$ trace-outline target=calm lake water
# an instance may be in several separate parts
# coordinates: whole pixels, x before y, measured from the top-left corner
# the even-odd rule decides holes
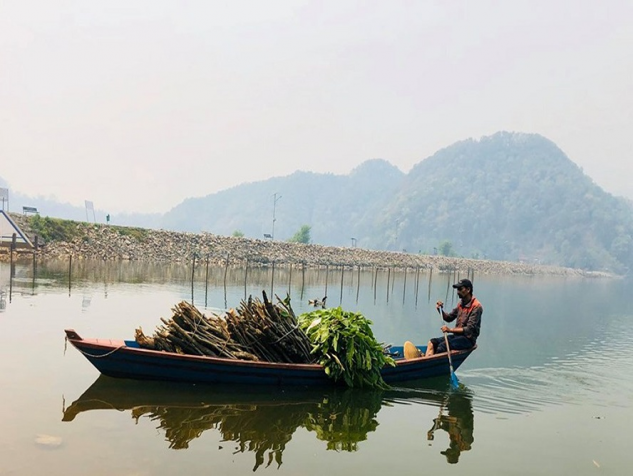
[[[328,296],[327,305],[361,312],[373,321],[378,340],[401,345],[406,339],[422,343],[439,334],[440,320],[432,304],[440,298],[450,307],[456,303],[449,275],[362,271],[243,270],[182,266],[124,263],[54,262],[37,266],[0,264],[0,427],[0,475],[148,475],[201,474],[382,475],[396,471],[400,473],[490,475],[629,475],[633,466],[633,453],[628,447],[633,411],[633,310],[627,305],[631,294],[624,280],[537,277],[475,276],[475,294],[485,307],[479,347],[457,372],[461,389],[450,392],[448,378],[408,383],[388,391],[213,387],[138,382],[102,377],[78,351],[64,343],[64,328],[74,328],[82,337],[131,338],[139,325],[149,335],[179,300],[191,301],[204,312],[236,306],[247,295],[261,296],[262,289],[283,296],[289,291],[296,313],[311,311],[308,300]]]

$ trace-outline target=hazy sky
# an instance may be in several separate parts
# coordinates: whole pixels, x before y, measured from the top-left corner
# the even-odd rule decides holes
[[[633,1],[476,1],[322,1],[0,0],[0,174],[14,192],[45,196],[82,206],[86,199],[109,213],[125,211],[164,212],[191,196],[202,196],[237,185],[301,170],[345,174],[369,158],[384,158],[406,173],[416,163],[456,141],[492,134],[500,130],[539,133],[552,140],[599,185],[611,193],[633,197]]]

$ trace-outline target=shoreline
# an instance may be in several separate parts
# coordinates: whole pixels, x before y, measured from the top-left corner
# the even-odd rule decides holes
[[[186,263],[196,259],[218,265],[241,266],[278,266],[302,265],[307,268],[334,267],[364,268],[431,269],[443,272],[453,272],[481,274],[539,275],[597,277],[617,277],[610,274],[556,266],[530,264],[517,262],[485,260],[373,250],[360,248],[328,246],[221,236],[208,233],[191,233],[113,226],[81,222],[70,222],[76,224],[76,237],[70,242],[52,241],[41,246],[35,253],[38,260],[60,259],[71,256],[75,259],[107,261],[141,261],[163,263]],[[33,237],[27,217],[12,214],[12,218],[32,241]],[[15,260],[33,259],[34,250],[19,250],[15,252]],[[9,249],[4,248],[0,254],[0,261],[10,261]]]

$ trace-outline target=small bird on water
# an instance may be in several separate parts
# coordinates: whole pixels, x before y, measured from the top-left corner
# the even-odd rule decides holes
[[[322,308],[326,308],[325,307],[327,296],[323,296],[325,297],[321,300],[317,299],[312,299],[308,301],[308,304],[313,306],[316,307],[321,306]]]

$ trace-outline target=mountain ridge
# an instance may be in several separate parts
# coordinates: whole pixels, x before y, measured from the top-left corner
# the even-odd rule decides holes
[[[502,131],[479,139],[466,139],[445,147],[414,165],[407,174],[383,159],[372,159],[362,163],[346,175],[297,171],[289,175],[238,185],[216,193],[186,199],[164,214],[141,218],[133,223],[115,223],[180,231],[201,232],[229,235],[238,231],[246,236],[260,239],[271,234],[277,240],[287,240],[303,225],[310,225],[312,242],[328,246],[356,246],[373,249],[503,260],[532,262],[619,273],[627,273],[633,267],[633,202],[611,195],[600,188],[552,141],[538,134]]]

